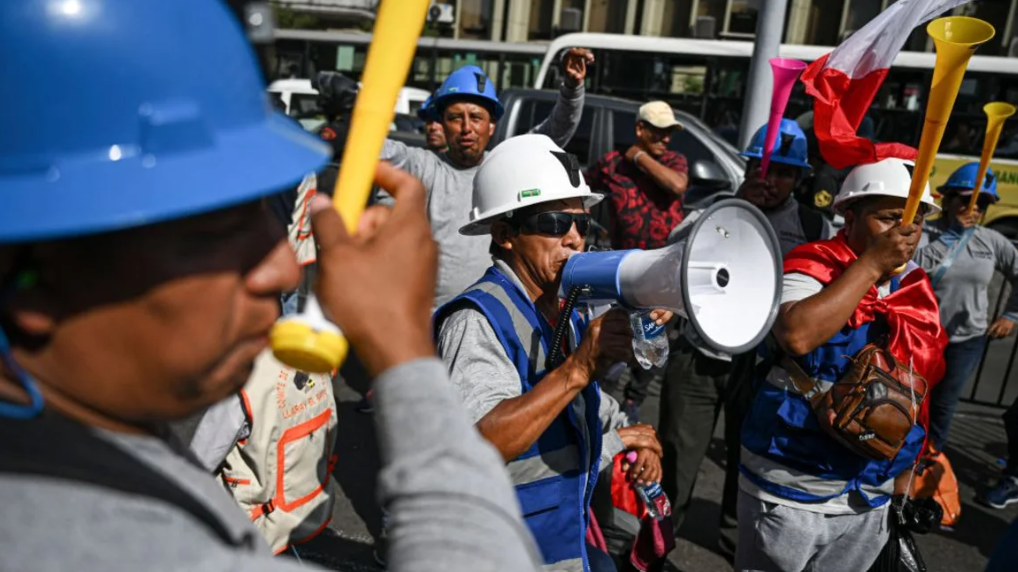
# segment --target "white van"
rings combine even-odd
[[[268,88],[268,92],[278,94],[285,108],[285,112],[292,117],[297,117],[306,130],[312,131],[322,125],[322,119],[308,116],[318,111],[317,100],[317,90],[313,89],[309,79],[283,79],[272,82]],[[400,89],[395,108],[396,113],[414,116],[430,94],[426,90],[410,87],[405,87]]]

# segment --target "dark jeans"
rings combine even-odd
[[[740,456],[742,422],[748,409],[752,394],[746,370],[753,362],[752,356],[738,357],[730,363],[703,355],[683,338],[677,342],[677,349],[671,354],[662,388],[659,433],[664,452],[662,486],[672,503],[674,529],[680,529],[691,501],[699,467],[708,450],[721,408],[725,406],[725,418],[726,472],[721,511],[721,541],[723,548],[734,551],[737,534],[738,469]]]
[[[950,425],[962,391],[969,377],[978,365],[986,345],[985,335],[962,342],[950,343],[944,351],[945,374],[942,380],[934,388],[930,397],[930,441],[937,449],[942,451],[947,441]]]

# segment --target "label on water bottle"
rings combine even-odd
[[[644,338],[649,339],[658,336],[664,331],[665,327],[664,325],[659,325],[647,315],[642,317],[642,325]]]

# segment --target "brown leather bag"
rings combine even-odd
[[[889,460],[894,458],[904,444],[907,436],[917,421],[921,405],[927,393],[928,383],[923,377],[898,361],[890,352],[874,344],[868,344],[851,360],[852,364],[843,377],[826,392],[821,391],[817,383],[805,373],[795,361],[785,355],[781,362],[798,390],[810,403],[822,427],[837,440],[859,455],[876,460]],[[833,423],[829,422],[829,411],[835,412]]]

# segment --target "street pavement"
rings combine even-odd
[[[974,502],[975,494],[999,475],[998,460],[1006,454],[1006,441],[1000,417],[1001,409],[962,403],[954,421],[947,451],[958,478],[963,506],[962,516],[954,530],[941,530],[916,538],[930,572],[981,572],[998,539],[1011,521],[1018,517],[1018,503],[1003,510],[992,510]],[[338,483],[337,500],[331,528],[335,535],[301,547],[301,555],[335,570],[348,570],[354,572],[379,570],[372,558],[373,545],[380,532],[382,519],[376,500],[376,480],[379,463],[374,443],[375,434],[371,415],[357,412],[355,406],[367,388],[366,376],[354,364],[345,368],[335,384],[339,415],[338,463],[334,474]],[[731,571],[731,566],[717,548],[717,527],[724,474],[724,449],[722,434],[718,431],[701,467],[691,507],[679,536],[677,548],[670,556],[670,570],[689,572]],[[657,424],[659,387],[652,387],[650,396],[640,409],[641,420]]]

